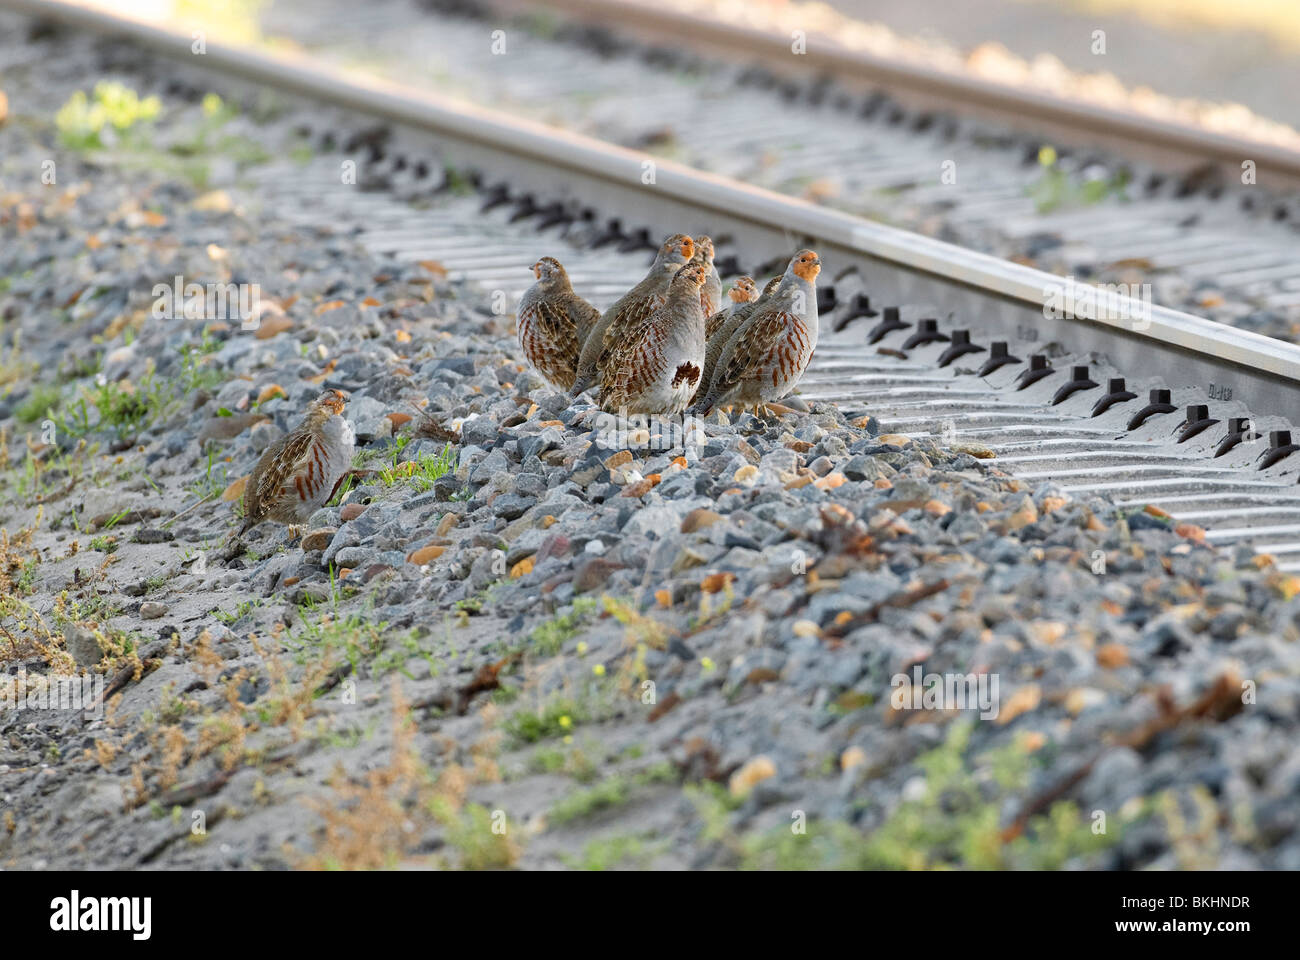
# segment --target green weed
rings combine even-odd
[[[590,787],[575,791],[558,802],[548,814],[548,823],[561,824],[577,819],[588,817],[603,810],[622,806],[629,802],[635,792],[653,784],[671,782],[677,778],[670,764],[665,762],[635,774],[615,774]]]
[[[597,599],[590,597],[579,597],[574,599],[571,611],[557,616],[533,629],[529,636],[529,643],[533,652],[539,656],[549,657],[558,654],[565,644],[579,633],[584,623],[597,606]]]
[[[83,91],[76,91],[56,114],[55,121],[61,142],[70,149],[80,151],[101,150],[130,136],[132,131],[140,125],[152,123],[161,113],[161,102],[156,95],[141,99],[135,91],[116,81],[100,81],[89,96]]]
[[[32,388],[27,398],[14,411],[16,417],[21,422],[30,424],[49,416],[51,410],[59,405],[61,392],[57,386],[45,384],[36,384]]]

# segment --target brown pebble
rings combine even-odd
[[[582,565],[575,573],[573,583],[575,592],[580,594],[601,587],[616,570],[623,569],[623,565],[603,557],[595,557]]]
[[[652,490],[657,483],[648,477],[626,485],[621,494],[622,497],[637,498],[644,496]]]
[[[337,528],[327,527],[310,531],[302,537],[301,548],[304,552],[311,552],[324,550],[337,532]]]
[[[1129,656],[1127,648],[1119,643],[1107,643],[1098,648],[1096,655],[1096,662],[1105,669],[1115,669],[1125,666],[1129,663]]]
[[[411,552],[407,557],[407,562],[420,566],[426,565],[441,556],[445,551],[446,547],[438,545],[429,545]]]
[[[604,461],[603,464],[606,469],[613,471],[616,468],[631,463],[633,459],[631,452],[627,450],[620,450]]]
[[[1033,502],[1029,497],[1024,496],[1014,512],[1008,517],[1006,525],[1008,531],[1018,530],[1024,527],[1037,522],[1039,518],[1039,514]]]
[[[710,527],[722,519],[721,515],[714,511],[704,508],[698,508],[691,511],[683,518],[680,529],[681,533],[692,533],[704,528]]]

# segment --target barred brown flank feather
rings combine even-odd
[[[685,235],[677,234],[667,238],[662,244],[646,277],[610,307],[587,336],[580,353],[577,374],[569,395],[575,395],[595,384],[603,384],[613,349],[627,340],[665,303],[672,280],[677,271],[691,259],[695,250],[694,241]]]
[[[573,385],[584,340],[599,321],[601,315],[594,307],[574,292],[563,266],[554,257],[544,257],[532,266],[538,281],[522,296],[517,313],[518,339],[524,355],[536,370],[558,389],[569,390]]]
[[[270,446],[256,464],[246,484],[244,498],[245,518],[241,534],[264,519],[291,524],[302,523],[329,498],[338,478],[349,470],[354,445],[351,428],[342,417],[343,395],[337,391],[327,390],[312,404],[302,422],[293,432]]]
[[[704,350],[704,319],[699,300],[699,291],[708,276],[704,264],[689,264],[675,275],[663,306],[653,312],[624,339],[611,345],[602,374],[601,406],[610,413],[626,408],[630,413],[661,414],[679,413],[685,408],[699,380]]]
[[[769,300],[782,279],[778,276],[768,281],[760,295],[756,295],[752,279],[746,276],[738,279],[736,288],[730,294],[735,303],[730,313],[717,315],[720,319],[711,332],[706,325],[706,349],[701,381],[693,401],[703,399],[708,393],[717,373],[718,361],[736,330]],[[746,297],[745,302],[740,302],[738,297]]]
[[[603,335],[603,346],[598,361],[598,370],[604,370],[607,366],[610,358],[628,332],[636,333],[665,303],[667,298],[666,294],[647,296],[631,303],[623,310],[617,313]]]
[[[706,323],[706,339],[712,339],[724,325],[730,315],[727,311],[723,310],[716,313],[709,317]]]
[[[796,254],[770,297],[760,299],[753,310],[734,325],[718,331],[720,336],[730,332],[717,355],[716,365],[710,374],[706,350],[705,380],[696,409],[706,414],[716,405],[737,404],[756,407],[782,398],[796,386],[811,358],[817,339],[817,320],[814,281],[820,269],[820,260],[813,251],[803,250]]]

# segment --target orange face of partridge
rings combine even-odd
[[[814,251],[806,249],[798,252],[794,257],[793,271],[797,276],[810,283],[815,281],[820,271],[820,259]]]
[[[734,303],[739,304],[751,302],[755,297],[755,292],[754,281],[748,277],[741,277],[735,282],[728,295],[730,300]]]
[[[692,288],[697,289],[704,284],[708,276],[708,270],[703,265],[693,264],[681,268],[675,278],[677,282],[685,283]]]
[[[679,255],[688,262],[695,254],[695,244],[693,239],[687,235],[677,234],[666,239],[661,248],[661,255],[668,256]]]
[[[533,265],[532,269],[537,280],[548,280],[553,279],[559,276],[563,273],[563,269],[559,262],[553,257],[543,257]]]
[[[336,389],[331,389],[325,391],[317,401],[319,408],[330,416],[343,415],[348,394]]]

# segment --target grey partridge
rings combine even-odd
[[[738,294],[736,286],[730,291],[734,302],[736,296],[750,296],[746,302],[734,303],[729,308],[716,314],[706,322],[706,345],[705,362],[701,384],[697,392],[697,399],[703,397],[716,374],[718,357],[738,327],[771,297],[781,280],[779,275],[768,281],[760,295],[754,296],[753,280],[747,277],[741,278],[749,281],[748,289],[742,287]]]
[[[264,519],[289,525],[292,533],[329,500],[338,484],[350,470],[355,446],[353,426],[343,417],[346,395],[338,390],[326,389],[309,407],[301,423],[292,431],[269,446],[255,465],[246,484],[243,501],[245,517],[240,536]]]
[[[709,269],[709,274],[701,291],[701,304],[704,316],[708,318],[714,315],[721,307],[722,288],[720,277],[714,263],[715,251],[712,239],[706,235],[694,236],[695,250],[691,263],[703,263]]]
[[[699,300],[699,292],[707,280],[707,268],[702,264],[687,264],[674,276],[665,303],[612,348],[603,376],[601,399],[602,408],[610,412],[624,411],[635,414],[677,414],[685,409],[700,382],[704,353],[704,319]]]
[[[525,357],[546,380],[559,389],[566,391],[573,387],[582,344],[600,319],[600,311],[574,292],[565,268],[554,257],[543,257],[532,266],[537,281],[523,294],[517,311],[518,339]]]
[[[784,397],[797,385],[810,361],[818,340],[818,319],[815,282],[820,270],[820,259],[814,251],[804,249],[795,254],[770,299],[759,305],[739,326],[725,344],[718,358],[716,371],[706,393],[694,406],[696,412],[706,415],[716,406],[735,404],[759,408]]]
[[[587,337],[581,350],[577,374],[569,396],[574,396],[602,381],[604,366],[611,348],[631,330],[635,329],[665,302],[673,275],[694,256],[694,242],[691,237],[675,233],[662,243],[646,276],[607,310]]]

